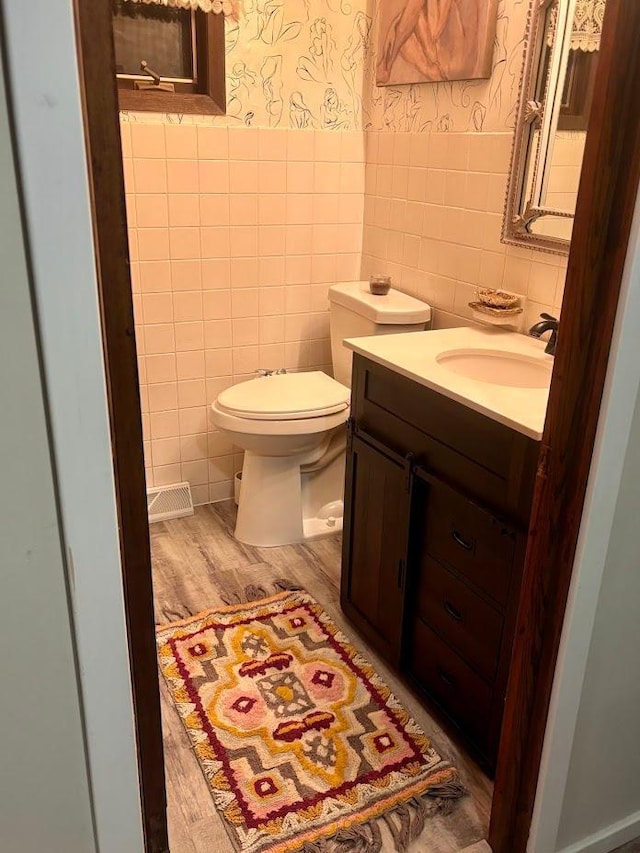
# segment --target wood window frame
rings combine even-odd
[[[119,109],[131,111],[147,111],[165,113],[224,115],[226,111],[225,54],[224,15],[196,11],[196,61],[199,75],[201,91],[193,91],[189,84],[176,84],[176,91],[172,93],[168,92],[148,90],[136,90],[131,80],[117,79]]]
[[[518,612],[488,841],[494,853],[526,853],[555,669],[592,455],[634,209],[640,181],[640,3],[634,0],[607,3],[598,70],[569,261],[563,313],[535,491],[520,607]],[[119,521],[146,853],[168,853],[168,844],[163,749],[153,611],[153,598],[138,381],[115,74],[110,0],[75,0],[75,9],[95,239]]]

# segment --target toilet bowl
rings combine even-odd
[[[344,451],[346,444],[346,422],[349,416],[350,390],[322,372],[269,375],[237,384],[221,393],[212,406],[213,423],[245,452],[241,491],[235,535],[238,540],[247,544],[269,547],[299,542],[341,530],[343,509]]]

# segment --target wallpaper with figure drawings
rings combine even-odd
[[[220,124],[317,130],[354,130],[362,128],[362,100],[364,57],[370,41],[371,17],[366,14],[367,0],[244,0],[238,21],[226,19],[226,53],[227,117],[164,115],[132,113],[130,119],[137,122]]]
[[[227,117],[130,114],[130,121],[147,122],[218,124],[324,130],[382,130],[412,132],[504,132],[514,127],[529,0],[499,0],[493,71],[490,79],[470,81],[377,88],[375,84],[376,61],[374,36],[378,21],[379,0],[245,0],[239,20],[226,20]]]

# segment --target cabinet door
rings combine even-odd
[[[409,462],[380,446],[375,447],[355,436],[347,461],[341,604],[346,614],[379,652],[392,663],[399,663],[401,640],[411,493],[411,472]]]

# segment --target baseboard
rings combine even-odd
[[[610,853],[623,845],[640,837],[640,812],[636,812],[621,820],[586,838],[564,849],[558,853]]]

